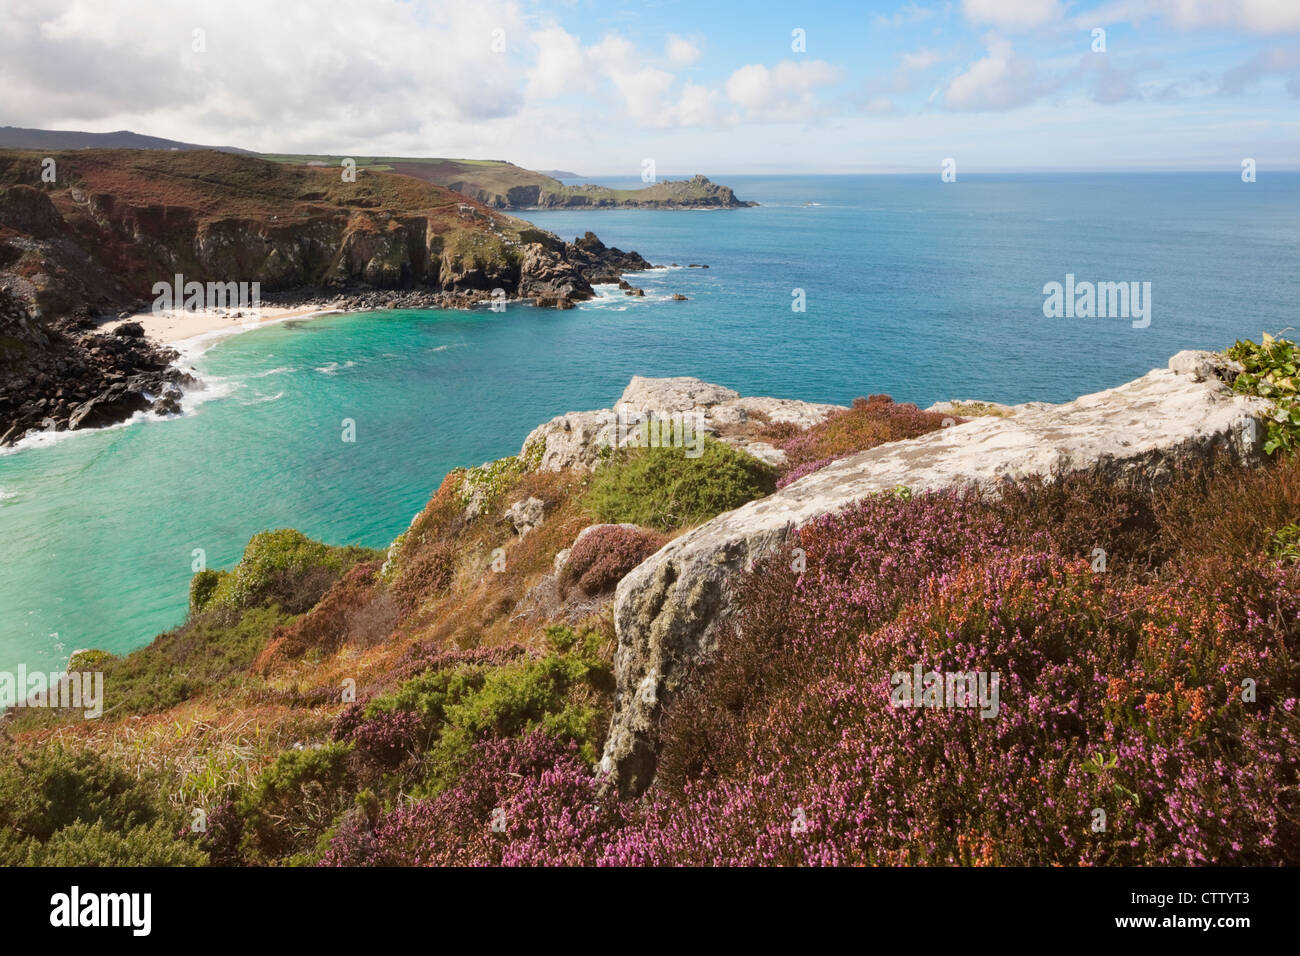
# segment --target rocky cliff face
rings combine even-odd
[[[422,288],[451,295],[504,289],[510,298],[546,296],[576,300],[592,297],[591,282],[650,266],[641,257],[606,248],[592,235],[572,246],[523,221],[504,216],[440,187],[399,176],[361,171],[353,183],[343,181],[338,170],[286,166],[248,157],[201,151],[174,153],[113,150],[52,153],[57,180],[41,182],[43,156],[33,153],[0,153],[0,273],[17,297],[29,302],[37,318],[132,307],[150,299],[152,286],[179,273],[194,281],[259,281],[265,293],[301,287],[343,287],[353,282],[380,289]]]
[[[678,537],[622,579],[614,598],[617,636],[615,710],[600,769],[614,773],[622,790],[639,793],[652,781],[655,767],[657,715],[679,687],[689,664],[711,651],[719,625],[732,613],[731,584],[755,562],[782,550],[791,531],[823,514],[837,512],[868,495],[904,486],[915,493],[977,485],[994,489],[1002,479],[1097,470],[1119,479],[1157,481],[1179,462],[1224,451],[1243,463],[1262,459],[1262,420],[1269,406],[1262,400],[1234,394],[1226,383],[1236,375],[1232,364],[1209,353],[1181,352],[1168,365],[1133,382],[1060,405],[1037,403],[1014,407],[1009,414],[978,418],[914,439],[890,443],[835,462],[769,496],[722,515]],[[663,391],[658,401],[671,402],[671,392]]]

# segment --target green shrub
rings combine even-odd
[[[1234,391],[1270,399],[1274,404],[1274,412],[1266,424],[1267,431],[1264,452],[1271,455],[1278,451],[1293,452],[1300,444],[1300,379],[1296,376],[1300,368],[1300,351],[1293,342],[1264,333],[1260,345],[1249,340],[1236,342],[1227,352],[1228,357],[1241,363],[1245,369],[1233,382]]]
[[[596,472],[585,500],[588,507],[601,521],[611,523],[633,523],[666,531],[697,523],[771,493],[775,487],[775,471],[770,466],[725,444],[706,439],[699,457],[689,458],[681,448],[662,447],[629,449],[617,452]]]
[[[351,744],[331,741],[323,745],[283,751],[260,775],[254,785],[240,796],[237,806],[245,825],[244,847],[253,858],[275,860],[290,854],[308,854],[352,801],[346,786]]]
[[[467,663],[427,671],[410,679],[393,692],[371,701],[365,708],[364,719],[372,720],[393,711],[412,711],[422,717],[427,741],[422,768],[423,792],[437,792],[454,782],[463,770],[474,745],[487,738],[523,735],[541,727],[563,740],[576,740],[585,759],[594,764],[607,716],[598,704],[596,690],[609,691],[611,678],[605,639],[596,631],[577,632],[561,624],[546,630],[547,652],[541,656],[522,656],[503,664]]]
[[[281,529],[258,533],[250,541],[239,564],[230,572],[217,572],[215,583],[210,572],[199,572],[191,587],[192,602],[197,588],[201,608],[220,608],[236,611],[273,602],[292,614],[302,613],[311,608],[338,577],[361,561],[382,558],[382,552],[353,546],[331,547],[307,537],[296,530]]]
[[[100,861],[95,854],[104,851],[104,861],[134,858],[156,860],[169,858],[162,845],[173,841],[183,822],[180,813],[168,805],[160,781],[152,776],[140,778],[122,766],[91,751],[71,751],[57,744],[20,753],[9,752],[0,757],[0,865],[83,865]],[[81,856],[75,848],[86,840],[91,841]],[[184,858],[184,847],[177,851]]]
[[[192,578],[190,585],[190,598],[189,605],[191,613],[202,611],[207,605],[222,579],[223,572],[207,569],[196,573]]]
[[[173,830],[162,820],[149,826],[139,826],[122,833],[106,827],[102,820],[91,824],[79,822],[59,830],[45,845],[29,840],[24,865],[48,867],[77,866],[118,867],[141,866],[159,867],[202,866],[208,863],[207,854],[176,836]]]
[[[74,652],[69,659],[66,669],[69,673],[76,672],[88,672],[101,671],[118,659],[112,654],[103,650],[93,649],[87,649]]]
[[[493,500],[523,474],[527,464],[517,456],[510,456],[473,468],[460,471],[460,481],[457,492],[458,499],[463,507],[478,502],[481,506]],[[533,452],[530,445],[530,460],[540,461],[540,453]]]
[[[57,745],[50,745],[41,750],[25,752],[19,760],[8,754],[0,762],[0,829],[8,830],[43,843],[61,829],[76,823],[102,822],[112,830],[123,831],[164,818],[170,813],[154,781],[140,779],[121,766],[91,751],[72,751]]]
[[[1300,524],[1291,523],[1277,530],[1271,537],[1268,552],[1270,556],[1275,558],[1293,563],[1300,559]]]

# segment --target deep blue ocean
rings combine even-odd
[[[600,299],[564,313],[514,304],[504,312],[388,311],[282,324],[224,339],[193,359],[209,389],[180,417],[70,435],[0,455],[0,668],[59,668],[76,648],[128,651],[184,620],[193,549],[203,548],[208,567],[231,567],[252,533],[288,526],[331,542],[383,546],[405,528],[450,468],[513,454],[533,426],[563,411],[610,406],[632,375],[692,375],[749,393],[843,403],[880,391],[923,406],[945,398],[1058,401],[1132,380],[1183,348],[1215,348],[1292,326],[1300,293],[1300,174],[1272,174],[1246,185],[1232,170],[1217,174],[964,175],[948,185],[935,176],[711,176],[762,206],[734,211],[545,211],[522,215],[569,240],[590,229],[611,244],[678,267],[628,277],[648,294],[634,300],[605,287]],[[1078,281],[1151,282],[1150,327],[1135,329],[1128,319],[1045,319],[1043,286],[1072,273]],[[356,421],[356,443],[341,441],[345,417]],[[807,311],[791,311],[799,289]]]

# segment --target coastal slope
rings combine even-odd
[[[1290,399],[1261,399],[1263,377],[1293,361],[1294,345],[1272,340],[1222,354],[1184,353],[1138,381],[1060,405],[944,404],[925,410],[875,394],[840,407],[749,396],[692,378],[634,378],[613,409],[562,414],[530,433],[518,455],[452,472],[386,552],[324,545],[286,528],[255,535],[237,565],[194,574],[187,622],[127,656],[79,651],[68,670],[103,674],[103,715],[90,720],[75,706],[12,708],[0,744],[0,862],[231,865],[1083,865],[1296,864],[1300,748],[1293,711],[1300,696],[1300,462],[1269,450],[1296,444]],[[899,694],[899,681],[928,670],[970,678],[970,696]],[[85,809],[62,794],[102,791],[122,795]],[[1192,827],[1193,803],[1215,807],[1215,825]],[[629,407],[646,427],[621,429]]]

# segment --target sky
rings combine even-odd
[[[1237,168],[1249,156],[1263,169],[1300,169],[1300,0],[868,0],[864,2],[654,2],[484,0],[5,0],[0,37],[0,125],[106,132],[122,129],[191,142],[277,152],[505,159],[533,168],[636,177],[651,158],[660,176],[724,172],[929,172],[953,157],[962,171]]]

